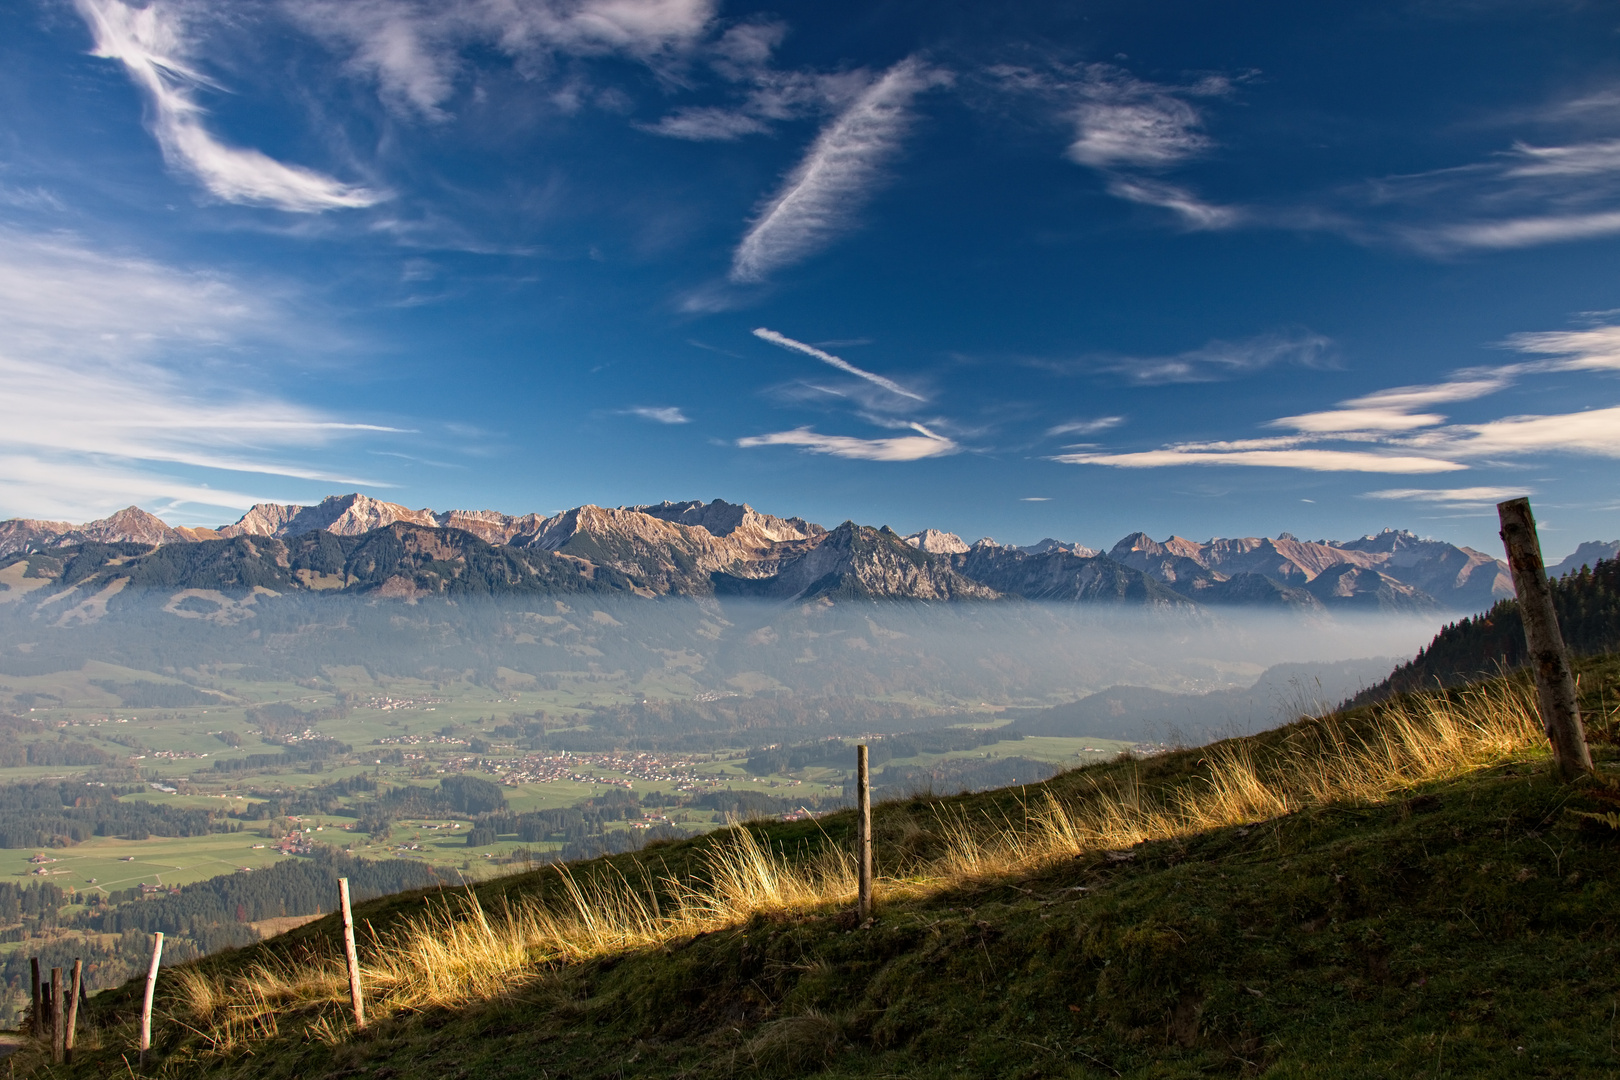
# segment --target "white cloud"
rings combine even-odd
[[[920,402],[927,400],[922,396],[908,390],[892,380],[860,368],[836,356],[815,347],[762,327],[752,331],[756,337],[781,347],[810,356],[840,370],[865,380],[893,394]]]
[[[767,123],[748,112],[714,107],[693,107],[678,110],[645,129],[657,134],[692,141],[732,141],[747,135],[763,133],[771,129]]]
[[[1414,446],[1432,445],[1449,454],[1476,456],[1509,456],[1540,452],[1556,452],[1620,458],[1620,407],[1608,407],[1563,414],[1517,416],[1476,424],[1466,424],[1412,440]]]
[[[1169,356],[1105,358],[1093,366],[1101,370],[1122,374],[1138,384],[1188,383],[1209,382],[1236,377],[1280,364],[1290,364],[1311,368],[1328,367],[1332,361],[1332,341],[1324,336],[1306,331],[1266,334],[1238,342],[1212,341],[1197,349]]]
[[[1433,458],[1362,451],[1343,451],[1319,448],[1219,450],[1189,446],[1128,453],[1081,453],[1055,456],[1052,460],[1067,464],[1090,464],[1129,468],[1152,468],[1183,465],[1228,465],[1301,469],[1306,471],[1411,474],[1446,472],[1466,469],[1467,465]]]
[[[775,69],[771,64],[773,52],[787,34],[787,25],[778,21],[749,21],[731,27],[716,41],[698,53],[706,54],[711,70],[735,86],[731,105],[682,107],[642,129],[655,134],[694,141],[732,141],[745,136],[768,133],[780,122],[840,111],[871,87],[875,77],[865,68],[830,72]]]
[[[396,111],[441,120],[461,65],[461,50],[471,44],[491,47],[516,60],[522,73],[532,77],[543,73],[557,55],[581,57],[619,54],[652,64],[688,50],[706,33],[715,15],[715,0],[292,0],[286,5],[294,18],[316,36],[350,51],[350,69],[376,80],[382,99]]]
[[[1185,187],[1139,178],[1117,176],[1109,181],[1108,192],[1125,200],[1170,210],[1179,215],[1185,227],[1195,230],[1217,230],[1231,227],[1239,223],[1244,215],[1241,209],[1206,202]]]
[[[1511,416],[1481,422],[1449,423],[1442,413],[1417,411],[1436,405],[1480,399],[1502,390],[1524,375],[1557,371],[1607,371],[1620,369],[1620,327],[1601,326],[1583,330],[1514,335],[1507,345],[1523,353],[1551,358],[1501,366],[1464,370],[1442,383],[1393,387],[1341,402],[1337,408],[1279,418],[1265,426],[1291,429],[1294,434],[1231,441],[1173,444],[1149,451],[1117,452],[1088,446],[1052,459],[1064,463],[1146,468],[1186,465],[1229,465],[1294,468],[1307,470],[1400,473],[1446,472],[1469,468],[1468,462],[1552,453],[1620,459],[1620,406],[1598,407],[1565,414]],[[1395,489],[1372,493],[1373,497],[1461,503],[1484,500],[1499,489],[1474,487],[1454,490]],[[1361,444],[1354,450],[1323,443]]]
[[[1396,387],[1348,400],[1343,405],[1355,407],[1410,409],[1451,402],[1471,400],[1497,392],[1511,383],[1511,372],[1488,371],[1484,372],[1471,372],[1466,376],[1437,384]]]
[[[196,90],[215,85],[185,61],[187,45],[178,13],[160,1],[138,9],[116,0],[77,0],[79,11],[90,26],[96,41],[95,56],[121,61],[131,77],[149,98],[151,127],[168,164],[194,175],[212,195],[227,202],[263,205],[290,212],[313,213],[332,209],[366,207],[381,201],[384,195],[360,186],[346,184],[316,171],[279,162],[255,149],[228,146],[215,138],[203,124],[204,110],[195,98]]]
[[[1515,144],[1514,151],[1520,161],[1506,169],[1504,175],[1511,177],[1570,176],[1614,173],[1620,173],[1620,139],[1567,146],[1536,147],[1521,143]]]
[[[124,505],[135,495],[192,501],[213,490],[211,505],[237,506],[236,498],[174,471],[181,468],[353,484],[377,482],[308,460],[311,451],[342,437],[393,431],[385,426],[352,421],[247,388],[246,368],[229,359],[245,342],[268,339],[292,319],[260,290],[246,291],[217,276],[183,272],[145,260],[106,255],[62,235],[43,238],[0,229],[0,384],[5,387],[5,423],[0,426],[0,453],[16,465],[0,484],[0,497],[14,513],[38,514],[34,500],[54,482],[66,486],[52,498],[61,503],[104,511]],[[305,342],[319,340],[319,327],[299,323]],[[110,495],[111,488],[132,490],[133,495]]]
[[[1525,488],[1479,486],[1453,489],[1392,489],[1369,492],[1363,496],[1367,498],[1452,504],[1493,503],[1534,493]]]
[[[624,415],[629,415],[667,425],[675,425],[689,423],[689,419],[679,407],[665,407],[635,406],[622,411]]]
[[[760,213],[734,252],[731,279],[738,282],[760,282],[777,270],[804,259],[831,242],[834,236],[845,229],[880,177],[882,169],[896,151],[911,122],[911,106],[918,95],[946,81],[948,76],[910,57],[891,68],[821,132],[807,154]]]
[[[1445,417],[1439,414],[1413,414],[1394,409],[1363,408],[1359,409],[1338,409],[1281,418],[1270,422],[1268,426],[1291,428],[1300,431],[1320,434],[1371,431],[1405,431],[1444,423]]]
[[[1607,211],[1589,214],[1532,216],[1444,226],[1418,231],[1412,234],[1422,245],[1443,248],[1511,249],[1549,243],[1595,238],[1620,233],[1620,211]]]
[[[737,446],[747,448],[770,446],[796,446],[811,452],[845,458],[889,462],[911,461],[959,453],[960,446],[949,438],[937,434],[920,424],[907,425],[919,435],[872,439],[820,434],[807,427],[738,439]]]
[[[0,454],[0,507],[35,518],[79,523],[93,520],[128,505],[139,505],[161,515],[173,507],[186,507],[194,520],[197,507],[242,512],[258,502],[277,501],[268,495],[202,485],[179,476],[122,467],[116,464],[77,462],[29,455]]]
[[[1035,93],[1056,103],[1073,125],[1073,137],[1065,153],[1069,160],[1093,170],[1106,180],[1108,193],[1123,200],[1172,211],[1186,228],[1197,230],[1226,229],[1242,223],[1248,215],[1241,208],[1213,203],[1184,185],[1166,182],[1156,176],[1205,155],[1216,144],[1204,131],[1204,115],[1188,98],[1224,96],[1232,91],[1232,80],[1214,75],[1187,86],[1170,86],[1139,79],[1110,64],[1093,64],[1078,68],[1037,69],[1002,66],[990,69],[990,74],[1012,89]]]
[[[1432,405],[1476,399],[1499,391],[1510,385],[1515,368],[1509,368],[1483,373],[1475,371],[1466,376],[1438,384],[1397,387],[1341,402],[1340,408],[1281,418],[1266,426],[1291,428],[1303,432],[1347,436],[1353,433],[1411,431],[1444,423],[1446,416],[1435,413],[1416,413],[1412,410]]]
[[[1393,216],[1380,225],[1357,227],[1368,235],[1391,235],[1423,251],[1441,255],[1468,249],[1510,249],[1620,234],[1620,140],[1609,139],[1540,146],[1520,142],[1487,160],[1410,176],[1387,177],[1369,186],[1372,211]],[[1571,119],[1569,110],[1553,109],[1541,120]]]
[[[1099,169],[1127,166],[1161,167],[1175,164],[1207,150],[1212,143],[1201,130],[1203,120],[1197,110],[1164,87],[1136,80],[1099,64],[1082,87],[1086,100],[1076,110],[1076,136],[1067,153],[1077,163]]]
[[[1514,335],[1507,340],[1509,346],[1523,353],[1559,357],[1563,359],[1546,362],[1547,369],[1568,371],[1591,370],[1620,370],[1620,326],[1608,325],[1584,330],[1525,333]]]
[[[1071,434],[1091,434],[1117,427],[1125,423],[1125,416],[1105,416],[1089,420],[1073,421],[1051,427],[1046,431],[1046,435],[1054,437]]]
[[[454,49],[443,40],[456,8],[449,6],[437,9],[438,17],[413,4],[376,0],[344,0],[340,2],[306,0],[288,4],[288,11],[309,30],[329,42],[340,42],[354,49],[348,64],[352,70],[376,78],[382,99],[398,112],[415,112],[432,121],[447,118],[440,105],[451,96],[457,63]]]

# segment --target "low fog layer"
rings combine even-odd
[[[1116,605],[864,602],[787,605],[746,601],[555,598],[415,602],[343,596],[237,596],[195,589],[173,594],[127,590],[91,609],[71,599],[0,604],[0,675],[33,676],[80,669],[91,660],[198,683],[267,680],[416,679],[537,693],[583,687],[617,691],[650,702],[752,701],[750,726],[769,725],[770,701],[799,716],[808,698],[907,704],[917,713],[1050,709],[1120,685],[1186,695],[1247,689],[1275,664],[1300,664],[1258,691],[1246,712],[1225,702],[1207,724],[1188,710],[1183,732],[1260,724],[1292,708],[1336,703],[1419,649],[1445,621],[1439,616],[1274,613],[1130,608]],[[1129,704],[1110,713],[1123,724],[1082,734],[1144,737],[1163,717],[1136,724]],[[1361,666],[1340,661],[1379,658]]]

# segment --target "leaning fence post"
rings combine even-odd
[[[71,995],[67,1010],[64,1046],[64,1059],[67,1064],[72,1064],[75,1039],[76,1023],[83,983],[82,977],[83,959],[76,958],[73,965],[71,983]]]
[[[868,758],[868,747],[861,743],[857,748],[857,831],[858,895],[858,920],[863,923],[872,915],[872,848],[871,815]]]
[[[349,982],[353,1012],[357,1029],[365,1029],[365,1023],[362,988],[357,954],[351,905],[349,882],[347,877],[339,878],[339,887]]]
[[[64,1047],[65,1029],[63,992],[65,988],[61,967],[52,967],[52,985],[51,1003],[52,1055],[54,1061],[59,1063],[63,1061],[65,1052]]]
[[[1503,540],[1511,570],[1537,691],[1540,713],[1558,770],[1565,780],[1571,780],[1593,769],[1580,717],[1574,678],[1559,628],[1529,500],[1520,497],[1497,504]]]
[[[31,977],[32,1011],[30,1016],[29,1029],[33,1036],[38,1037],[43,1027],[41,1009],[41,987],[39,957],[30,957]]]
[[[139,1054],[139,1064],[144,1069],[147,1059],[151,1041],[151,1017],[156,980],[159,970],[163,939],[163,932],[155,932],[152,957],[146,981],[141,1019]]]

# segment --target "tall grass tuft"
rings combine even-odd
[[[1189,779],[1150,790],[1137,770],[1083,770],[1042,788],[1015,813],[974,818],[958,810],[934,807],[935,853],[892,869],[880,884],[889,897],[922,895],[1090,853],[1121,858],[1133,844],[1265,820],[1326,803],[1380,801],[1422,782],[1450,778],[1544,743],[1531,691],[1500,680],[1453,695],[1436,693],[1389,705],[1359,725],[1331,716],[1300,723],[1282,739],[1235,739],[1207,748]],[[609,868],[584,877],[559,866],[558,897],[549,903],[521,899],[488,911],[472,889],[446,894],[413,919],[365,944],[362,968],[369,1013],[378,1017],[499,997],[572,963],[737,925],[756,914],[792,912],[852,903],[856,872],[850,855],[834,850],[799,859],[772,850],[755,829],[739,826],[713,840],[697,873],[681,880],[638,863],[634,881]],[[302,1017],[307,1038],[342,1038],[347,990],[342,959],[335,955],[325,962],[281,965],[265,961],[237,975],[212,976],[193,966],[179,969],[167,991],[169,1018],[199,1034],[211,1052],[229,1054],[276,1035],[291,1017]],[[761,1058],[814,1056],[836,1040],[836,1025],[817,1016],[793,1018],[765,1031],[750,1050]]]

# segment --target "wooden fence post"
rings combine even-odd
[[[83,986],[82,974],[83,970],[82,959],[76,958],[73,965],[71,981],[71,996],[67,1012],[64,1046],[64,1063],[71,1064],[73,1060],[77,1015]]]
[[[64,981],[61,967],[52,967],[52,985],[51,1003],[52,1055],[54,1061],[59,1063],[64,1060],[65,1021],[64,1016]]]
[[[1559,628],[1528,498],[1518,498],[1497,504],[1502,536],[1511,570],[1537,691],[1540,712],[1559,772],[1565,780],[1573,780],[1593,769],[1579,713],[1575,683]]]
[[[163,939],[163,932],[155,932],[154,937],[154,946],[150,965],[146,980],[140,1030],[139,1063],[141,1068],[145,1068],[151,1041],[151,1017],[155,987],[160,964]]]
[[[872,849],[871,812],[868,757],[868,747],[861,743],[857,748],[857,805],[858,919],[862,924],[872,916]]]
[[[349,982],[353,1012],[357,1029],[363,1030],[366,1026],[364,1012],[362,988],[356,946],[348,878],[339,878],[339,887]]]
[[[39,960],[37,956],[30,958],[31,978],[32,1011],[30,1016],[29,1029],[33,1036],[38,1037],[43,1027],[43,1023],[41,1011],[41,985]]]

